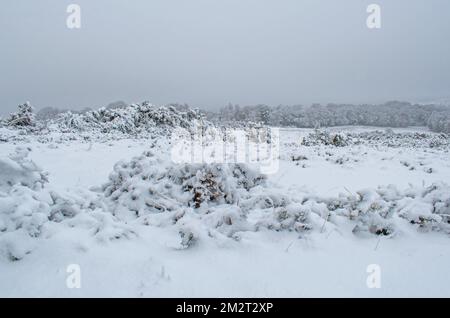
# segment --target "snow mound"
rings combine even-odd
[[[0,180],[0,191],[7,192],[15,185],[21,185],[33,189],[41,188],[47,181],[46,174],[33,162],[26,158],[31,150],[29,148],[17,147],[14,153],[8,156],[0,156],[0,170],[2,174],[2,178]]]

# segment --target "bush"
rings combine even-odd
[[[8,126],[19,127],[25,127],[34,126],[35,124],[35,119],[34,110],[32,106],[31,106],[29,102],[24,103],[18,106],[18,112],[14,113],[13,112],[7,120],[6,119],[6,123]]]
[[[328,146],[343,147],[348,145],[349,141],[348,137],[342,134],[330,134],[329,132],[317,129],[312,133],[308,134],[302,141],[302,145],[306,146],[310,146],[323,145]]]

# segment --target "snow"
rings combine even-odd
[[[303,145],[302,141],[314,129],[281,129],[280,171],[268,176],[242,164],[176,164],[170,161],[170,145],[165,133],[141,137],[107,133],[80,137],[80,133],[52,131],[47,135],[18,134],[2,127],[1,135],[8,141],[0,143],[0,296],[69,297],[117,296],[122,297],[333,297],[450,296],[450,277],[445,274],[450,263],[449,235],[450,195],[450,169],[448,137],[430,132],[423,128],[394,129],[386,133],[384,128],[336,127],[329,132],[351,137],[352,141],[342,146],[319,144]],[[372,263],[381,267],[381,289],[367,288],[367,268]],[[67,288],[67,266],[79,263],[81,271],[81,288]],[[435,147],[430,147],[430,140],[444,141]]]
[[[141,231],[141,237],[130,241],[119,241],[105,245],[99,245],[89,240],[78,238],[83,234],[72,230],[67,233],[60,232],[53,239],[44,241],[39,249],[20,262],[2,263],[1,278],[2,296],[16,296],[89,297],[100,296],[133,297],[331,297],[389,297],[393,296],[416,297],[448,297],[450,278],[446,273],[450,259],[448,251],[448,238],[437,235],[422,234],[417,238],[415,233],[395,240],[359,239],[344,238],[335,231],[327,237],[321,234],[302,241],[290,233],[249,233],[242,242],[221,246],[212,243],[196,246],[189,250],[176,250],[168,247],[169,238],[164,230],[156,228],[151,231]],[[66,284],[66,266],[73,263],[80,264],[82,282],[81,289],[67,289]],[[380,289],[370,289],[366,287],[367,266],[374,263],[379,264],[382,270]]]

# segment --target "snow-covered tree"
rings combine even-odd
[[[448,116],[449,107],[438,105],[427,105],[411,104],[406,102],[393,101],[378,105],[374,105],[364,104],[360,105],[338,104],[330,104],[326,105],[316,104],[309,106],[303,106],[299,105],[289,106],[282,105],[275,107],[271,107],[264,105],[237,107],[230,104],[219,111],[218,114],[209,113],[208,118],[213,121],[223,124],[228,122],[261,122],[268,125],[275,126],[287,126],[305,128],[325,127],[351,125],[390,127],[425,126],[429,123],[429,119],[433,112],[438,112],[432,121],[436,127],[446,126],[443,123]],[[437,131],[446,131],[442,128],[432,128]],[[438,121],[437,116],[441,117]]]
[[[14,113],[12,113],[6,122],[8,126],[34,126],[35,124],[35,118],[34,109],[29,102],[20,105],[18,105],[18,111]]]
[[[450,134],[450,110],[448,111],[434,111],[428,120],[428,127],[432,130],[438,132],[443,132],[449,134]]]

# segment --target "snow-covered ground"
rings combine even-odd
[[[91,214],[75,213],[73,219],[61,221],[57,214],[68,215],[50,208],[56,221],[40,224],[39,231],[43,234],[25,247],[21,254],[20,238],[5,238],[0,263],[0,296],[52,296],[65,297],[98,296],[143,297],[308,297],[319,296],[348,297],[379,297],[402,296],[450,297],[450,277],[447,273],[450,262],[450,241],[447,216],[450,212],[449,188],[446,184],[450,183],[450,157],[448,144],[430,148],[428,136],[416,144],[385,144],[381,141],[352,143],[342,147],[325,145],[305,146],[302,141],[313,129],[281,129],[280,168],[278,172],[268,176],[267,184],[229,190],[232,197],[224,195],[225,204],[200,208],[201,217],[184,212],[179,218],[187,218],[183,226],[194,224],[192,233],[170,224],[168,217],[143,214],[138,200],[136,209],[137,219],[120,216],[135,188],[118,193],[117,189],[136,184],[136,190],[158,188],[158,182],[151,181],[151,163],[170,147],[158,147],[151,156],[143,156],[126,166],[113,166],[120,161],[129,162],[132,158],[152,149],[153,141],[144,139],[126,139],[99,141],[68,140],[61,142],[39,142],[32,138],[22,141],[0,143],[0,154],[4,157],[15,152],[16,147],[29,148],[28,158],[48,173],[46,188],[74,202],[85,199],[98,206]],[[389,209],[398,209],[404,216],[394,215],[387,226],[374,230],[390,232],[365,235],[371,230],[372,219],[353,219],[346,207],[365,201],[354,197],[368,192],[370,206],[387,202],[389,197],[396,197]],[[264,213],[280,213],[284,205],[265,207],[254,198],[266,196],[276,201],[277,195],[288,195],[287,215],[296,219],[288,224],[271,220]],[[185,186],[171,179],[174,172],[168,162],[160,163],[169,167],[162,177],[173,182],[165,184],[164,196],[151,203],[145,202],[144,207],[158,207],[172,200],[169,189]],[[441,184],[437,190],[442,198],[438,219],[431,217],[422,223],[428,204],[436,206],[436,195],[429,199],[424,193],[434,184]],[[81,288],[68,288],[67,281],[71,274],[66,271],[70,264],[79,264]],[[380,288],[369,288],[367,282],[371,263],[380,267]],[[387,194],[383,201],[370,198],[379,185],[385,191],[390,184],[395,186],[395,195]],[[378,128],[341,127],[330,129],[331,132],[352,133],[371,132]],[[215,219],[207,219],[213,213],[220,213],[229,227],[221,225],[212,230]],[[427,133],[426,128],[395,129],[387,133]],[[180,244],[180,232],[195,237],[195,243]],[[334,198],[339,199],[340,208],[328,208]],[[104,216],[113,211],[120,221]],[[8,191],[0,187],[2,198],[6,200]],[[307,206],[305,220],[300,220],[299,216]],[[354,226],[370,229],[358,233]],[[8,220],[17,221],[17,210]],[[124,174],[130,166],[134,170],[129,176]],[[89,208],[78,202],[77,209]],[[412,209],[408,200],[416,200]],[[11,210],[22,202],[13,202]],[[32,197],[40,191],[33,188]],[[167,214],[178,212],[168,208]],[[3,257],[11,252],[14,258]],[[142,177],[142,189],[137,182]]]
[[[449,147],[442,149],[431,149],[427,147],[408,147],[366,146],[364,142],[360,145],[349,147],[301,147],[298,140],[312,131],[305,129],[282,129],[283,142],[282,156],[281,169],[273,178],[280,184],[286,186],[304,186],[313,191],[326,195],[331,195],[349,191],[354,192],[361,189],[393,184],[405,189],[411,184],[422,184],[429,185],[434,182],[441,181],[450,182],[450,158]],[[330,132],[362,132],[379,131],[383,132],[386,128],[348,127],[330,128]],[[404,133],[425,132],[426,128],[402,128],[392,129],[397,133]],[[296,161],[289,160],[291,156],[297,157],[303,156],[308,159]]]

